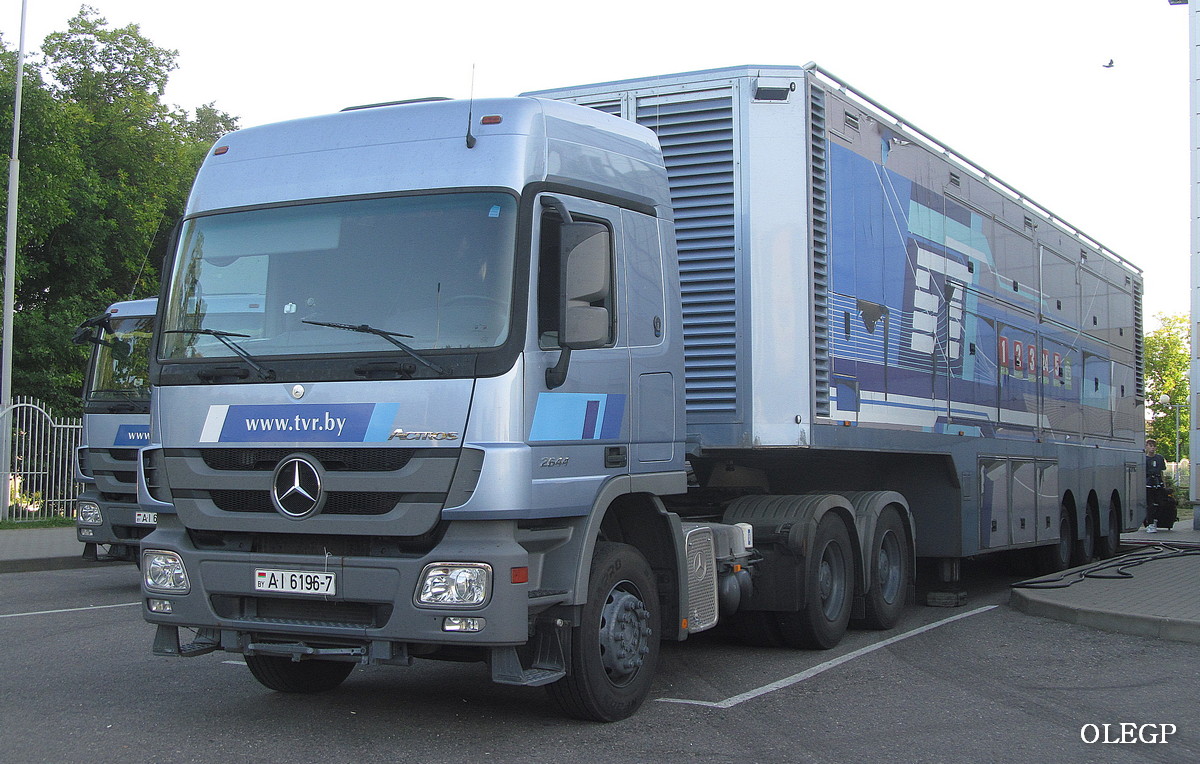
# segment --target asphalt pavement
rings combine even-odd
[[[1061,573],[1014,584],[1009,604],[1025,613],[1117,632],[1200,644],[1200,518],[1189,518],[1178,521],[1171,530],[1148,534],[1144,529],[1123,535],[1120,555]],[[101,565],[131,565],[127,562],[90,562],[82,559],[83,545],[77,540],[74,528],[0,530],[0,573],[63,569]]]

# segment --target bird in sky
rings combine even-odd
[[[1114,62],[1111,58],[1108,63],[1101,65],[1105,68],[1113,68],[1114,66]]]

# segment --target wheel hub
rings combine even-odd
[[[650,649],[649,642],[653,632],[649,624],[650,612],[637,594],[624,588],[620,584],[611,590],[602,609],[599,641],[602,663],[609,678],[614,684],[623,684],[629,681],[641,667]]]
[[[900,555],[898,538],[889,532],[883,539],[878,551],[877,568],[880,579],[880,589],[884,600],[890,603],[894,601],[900,589],[901,567],[902,563]]]
[[[845,584],[842,553],[837,546],[830,544],[824,550],[821,556],[818,575],[818,593],[822,604],[821,608],[827,618],[834,619],[840,610],[845,591]]]

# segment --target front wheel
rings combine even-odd
[[[582,608],[580,622],[572,630],[571,658],[568,675],[547,687],[550,696],[566,714],[579,719],[608,722],[629,718],[641,706],[649,692],[659,656],[659,601],[653,572],[642,554],[632,546],[598,541],[590,568],[587,603]]]
[[[327,691],[340,685],[353,670],[355,663],[320,660],[293,661],[286,657],[263,655],[245,655],[246,663],[254,677],[267,688],[281,692],[298,693],[313,693]]]

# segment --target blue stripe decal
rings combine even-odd
[[[584,439],[591,439],[595,437],[595,431],[600,405],[599,401],[590,400],[586,402],[583,428],[579,438]]]
[[[364,437],[364,442],[385,442],[396,428],[396,420],[400,407],[400,403],[376,403]]]
[[[150,441],[150,429],[148,424],[143,425],[135,424],[126,424],[118,427],[112,446],[142,446],[149,445]]]
[[[625,395],[610,395],[604,414],[602,429],[599,438],[604,439],[616,439],[620,437],[625,401]]]
[[[626,394],[548,393],[539,393],[529,437],[529,441],[570,441],[608,439],[617,439],[621,437]]]
[[[217,439],[220,442],[365,442],[366,433],[377,404],[364,403],[360,404],[342,404],[228,405]]]

